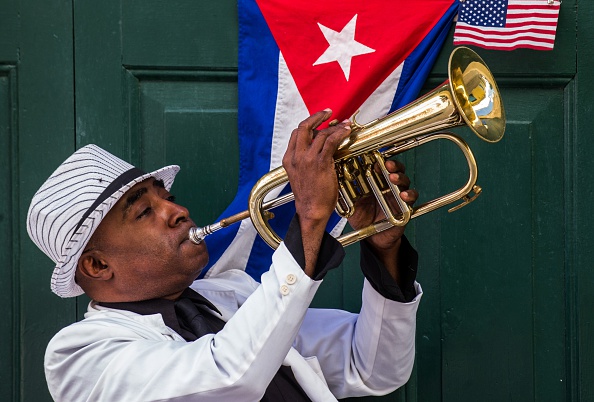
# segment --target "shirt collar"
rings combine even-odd
[[[165,325],[172,329],[180,335],[182,331],[175,312],[175,300],[157,298],[148,300],[129,302],[98,302],[97,304],[104,307],[129,311],[142,315],[146,315],[161,314]],[[197,304],[202,304],[222,316],[220,311],[206,298],[190,288],[186,288],[179,298],[187,298]]]

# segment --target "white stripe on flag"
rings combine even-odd
[[[292,130],[297,127],[299,123],[309,116],[308,110],[300,94],[294,79],[288,68],[282,53],[279,53],[278,72],[278,87],[274,121],[273,136],[271,153],[270,170],[282,165],[282,158],[286,150]]]

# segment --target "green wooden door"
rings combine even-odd
[[[0,322],[0,365],[0,396],[13,397],[15,390],[15,386],[19,373],[16,369],[19,365],[18,356],[18,340],[17,323],[19,318],[17,305],[18,295],[18,273],[16,269],[18,243],[14,240],[18,233],[18,210],[17,203],[11,190],[15,187],[17,179],[15,172],[15,153],[17,137],[16,112],[17,89],[16,82],[16,52],[19,29],[16,10],[12,14],[0,15],[0,79],[0,159],[3,167],[0,174],[1,189],[0,194],[0,255],[3,267],[3,274],[0,280],[0,302],[4,308],[3,318]]]
[[[470,136],[466,128],[455,129],[467,139],[477,158],[483,195],[471,205],[451,215],[444,210],[421,217],[409,226],[408,234],[420,252],[419,280],[426,291],[419,311],[416,367],[407,386],[389,396],[362,400],[413,401],[594,401],[592,330],[593,285],[590,204],[593,192],[590,177],[592,166],[589,119],[593,109],[591,67],[594,63],[594,2],[564,0],[562,7],[557,42],[554,52],[495,52],[476,49],[493,71],[502,92],[508,119],[507,134],[499,144],[488,144]],[[196,222],[211,223],[234,196],[238,173],[237,116],[237,14],[235,1],[80,0],[51,2],[2,0],[11,12],[0,15],[0,141],[4,163],[0,210],[0,238],[6,273],[0,283],[0,293],[7,317],[0,325],[1,344],[0,395],[8,400],[49,401],[42,370],[43,352],[50,337],[62,327],[82,317],[88,299],[60,300],[49,291],[51,264],[28,239],[24,224],[27,206],[35,190],[68,154],[87,143],[95,143],[147,169],[173,163],[183,166],[174,188],[180,202],[189,207]],[[460,156],[449,144],[432,144],[403,156],[418,189],[427,200],[460,186],[466,175]],[[357,311],[360,305],[361,274],[356,266],[357,246],[348,248],[348,257],[342,269],[331,272],[313,304]],[[447,57],[451,49],[451,34],[426,87],[427,91],[445,79]]]
[[[0,401],[20,400],[37,401],[50,400],[43,374],[43,354],[48,341],[58,327],[75,316],[75,305],[51,296],[48,279],[52,269],[51,262],[31,243],[26,231],[25,218],[32,195],[58,164],[75,149],[74,124],[72,5],[69,1],[24,1],[2,0],[0,4],[0,130],[1,156],[0,246],[2,258],[2,274],[0,280],[0,296],[2,300],[3,312],[0,329]]]

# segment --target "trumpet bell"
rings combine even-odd
[[[475,134],[485,141],[493,143],[498,141],[504,136],[506,117],[499,91],[491,73],[482,59],[473,51],[465,47],[458,47],[451,53],[449,61],[449,83],[454,100],[464,121]]]

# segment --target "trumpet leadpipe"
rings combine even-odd
[[[223,227],[219,222],[214,224],[203,227],[192,227],[189,232],[189,239],[192,243],[196,244],[200,244],[208,235],[213,233],[219,230]]]
[[[218,222],[202,227],[192,227],[189,231],[189,240],[196,244],[200,244],[207,236],[219,230],[251,217],[250,212],[251,211],[247,210],[225,218]],[[285,204],[294,200],[294,196],[293,193],[289,193],[266,202],[263,205],[264,214],[266,219],[270,219],[274,216],[269,210]]]

